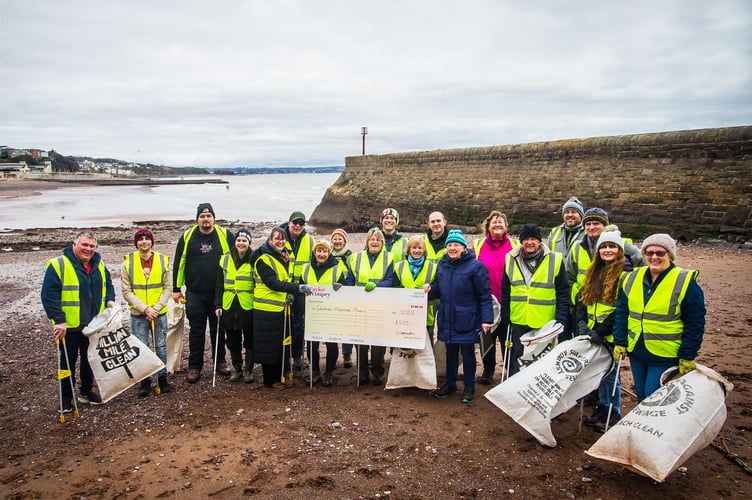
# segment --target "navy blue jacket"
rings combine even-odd
[[[71,331],[81,331],[98,313],[102,306],[101,299],[101,291],[102,287],[101,278],[98,268],[102,256],[96,251],[90,262],[90,273],[87,274],[82,263],[73,254],[72,246],[67,246],[62,253],[73,265],[79,281],[80,309],[80,322],[79,327]],[[52,266],[48,266],[45,272],[41,293],[42,304],[48,318],[59,324],[67,321],[60,305],[62,289],[62,282]],[[105,298],[105,303],[115,300],[115,294],[109,271],[105,268],[106,287]]]
[[[439,261],[436,276],[429,293],[429,299],[440,299],[438,311],[438,340],[448,343],[474,343],[478,341],[483,323],[493,324],[493,309],[487,268],[475,258],[474,252],[468,251],[453,261],[446,253]]]

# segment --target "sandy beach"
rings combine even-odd
[[[482,396],[489,387],[479,385],[475,402],[464,406],[458,399],[436,400],[427,391],[406,389],[384,391],[383,387],[353,387],[354,369],[336,368],[333,387],[309,389],[299,376],[290,390],[268,391],[258,384],[231,383],[221,377],[214,388],[206,367],[211,365],[208,351],[200,383],[188,385],[183,374],[172,375],[173,393],[139,399],[135,386],[101,407],[82,406],[80,418],[59,423],[54,342],[38,297],[46,260],[57,255],[76,230],[52,230],[0,234],[0,246],[15,249],[0,253],[0,399],[5,419],[0,420],[0,491],[5,498],[65,497],[110,498],[168,497],[281,498],[316,496],[334,498],[461,498],[494,499],[509,495],[524,498],[620,498],[637,493],[640,498],[746,498],[752,491],[752,476],[715,446],[699,451],[661,485],[613,464],[589,458],[582,453],[601,436],[588,428],[578,431],[579,413],[575,407],[551,423],[558,446],[547,449]],[[700,270],[699,282],[704,290],[708,314],[705,340],[697,362],[713,367],[736,386],[727,398],[728,417],[716,442],[750,464],[752,401],[752,251],[721,245],[680,245],[677,262],[681,266]],[[120,303],[120,262],[132,247],[133,228],[98,228],[101,255],[110,269]],[[179,233],[193,221],[154,223],[158,250],[172,257]],[[634,406],[629,368],[623,367],[625,413]],[[49,188],[10,189],[0,181],[0,205],[6,192],[28,197],[27,191]],[[363,233],[351,234],[348,244],[355,252],[363,248]],[[265,227],[254,229],[254,247],[262,242]],[[499,384],[500,365],[493,384]],[[183,367],[188,357],[184,344]]]

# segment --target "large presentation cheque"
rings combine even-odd
[[[367,293],[363,287],[344,286],[335,292],[331,286],[312,285],[313,294],[306,297],[305,318],[305,341],[339,342],[419,349],[425,348],[427,309],[427,296],[421,289],[379,288]]]

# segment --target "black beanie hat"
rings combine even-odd
[[[202,203],[198,205],[197,209],[196,220],[203,213],[207,213],[205,212],[211,213],[213,217],[216,217],[212,205],[209,203]]]
[[[520,242],[527,238],[532,237],[542,241],[542,236],[541,232],[539,228],[536,224],[529,223],[522,226],[519,232],[519,236]]]

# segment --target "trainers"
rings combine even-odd
[[[78,397],[78,402],[86,404],[99,405],[103,403],[100,396],[91,390],[81,393]]]
[[[321,384],[324,387],[330,387],[332,384],[332,374],[328,372],[325,372],[322,377]]]
[[[218,362],[217,365],[217,373],[223,376],[227,376],[231,375],[232,371],[227,365],[226,362]]]
[[[474,399],[474,387],[465,387],[463,391],[462,402],[463,403],[471,403]]]
[[[379,386],[383,385],[383,376],[374,376],[372,383],[375,386]]]
[[[493,376],[493,372],[484,371],[483,374],[480,379],[479,382],[484,385],[491,385],[492,383]]]
[[[61,413],[69,413],[73,412],[73,408],[72,399],[68,398],[64,398],[62,401],[61,409]]]
[[[239,381],[242,377],[243,379],[243,375],[241,371],[236,369],[233,369],[230,375],[229,380],[230,382],[234,382]]]
[[[343,364],[345,368],[350,368],[353,366],[352,359],[352,355],[350,354],[344,354],[343,357]]]
[[[201,377],[201,373],[199,369],[189,369],[187,375],[187,379],[186,379],[189,384],[193,384],[199,381],[200,377]]]
[[[245,383],[253,383],[255,380],[254,376],[252,371],[247,371],[243,372],[243,378]]]
[[[158,386],[162,394],[171,392],[172,388],[168,381],[166,376],[162,376],[158,377]]]
[[[146,397],[150,395],[151,391],[151,383],[150,379],[145,379],[141,381],[140,386],[139,393],[139,397]]]
[[[457,389],[456,385],[446,383],[442,387],[437,390],[433,392],[434,397],[438,399],[443,399],[447,398],[450,394],[456,393]]]

